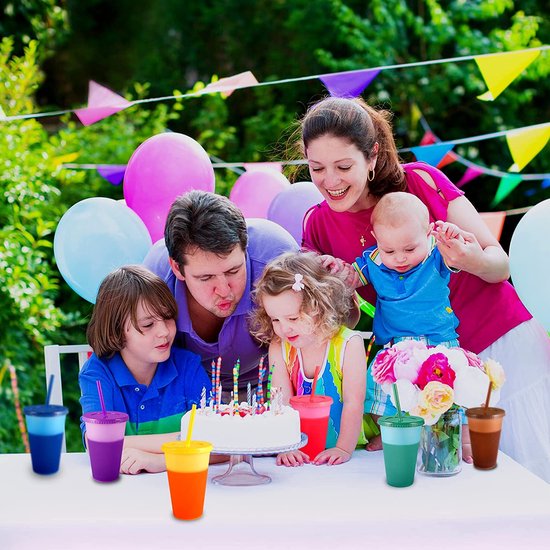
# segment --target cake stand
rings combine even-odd
[[[212,478],[212,483],[229,486],[250,486],[270,483],[271,479],[268,475],[260,474],[255,470],[253,462],[253,456],[267,456],[299,449],[306,445],[308,439],[306,435],[302,432],[300,442],[290,446],[284,447],[264,448],[240,450],[224,448],[215,448],[211,454],[230,455],[229,466],[225,473]]]

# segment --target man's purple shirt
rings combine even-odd
[[[212,361],[216,361],[220,355],[222,359],[221,380],[224,390],[228,390],[232,387],[233,366],[240,359],[239,386],[244,388],[249,381],[254,385],[257,381],[260,356],[267,354],[267,347],[260,345],[250,334],[248,326],[248,315],[254,306],[251,296],[254,283],[260,276],[266,264],[277,256],[285,252],[298,250],[298,246],[293,237],[279,225],[264,219],[247,219],[249,241],[245,256],[247,274],[245,291],[233,314],[225,319],[217,342],[205,342],[194,330],[189,316],[185,282],[177,279],[171,270],[168,260],[168,253],[163,240],[157,242],[150,251],[144,261],[144,265],[164,280],[178,303],[178,311],[176,344],[199,355],[206,372],[210,375]]]

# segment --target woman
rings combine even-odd
[[[550,482],[550,406],[547,397],[550,393],[550,342],[543,328],[530,315],[507,280],[509,276],[508,257],[465,195],[439,170],[421,162],[400,164],[387,112],[373,109],[360,99],[325,98],[310,108],[301,122],[301,149],[308,162],[312,180],[326,199],[305,214],[303,247],[340,258],[350,263],[366,248],[375,244],[370,219],[372,209],[382,195],[394,191],[407,191],[419,197],[428,207],[431,222],[438,220],[453,222],[464,230],[465,241],[454,239],[439,248],[447,263],[462,271],[452,275],[449,283],[451,304],[460,322],[458,329],[460,345],[486,358],[492,357],[504,366],[508,380],[502,391],[500,404],[507,414],[501,439],[501,449],[535,473]],[[366,287],[361,294],[372,303],[376,302],[372,288]]]

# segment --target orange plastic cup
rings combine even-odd
[[[162,450],[165,455],[173,515],[178,519],[191,520],[201,517],[203,513],[209,460],[213,447],[211,443],[202,441],[191,441],[188,447],[185,441],[174,441],[162,444]]]

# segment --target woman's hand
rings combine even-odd
[[[484,252],[474,234],[465,231],[461,231],[461,238],[445,238],[445,236],[435,235],[438,248],[447,265],[459,270],[475,274],[482,270],[485,259]]]

